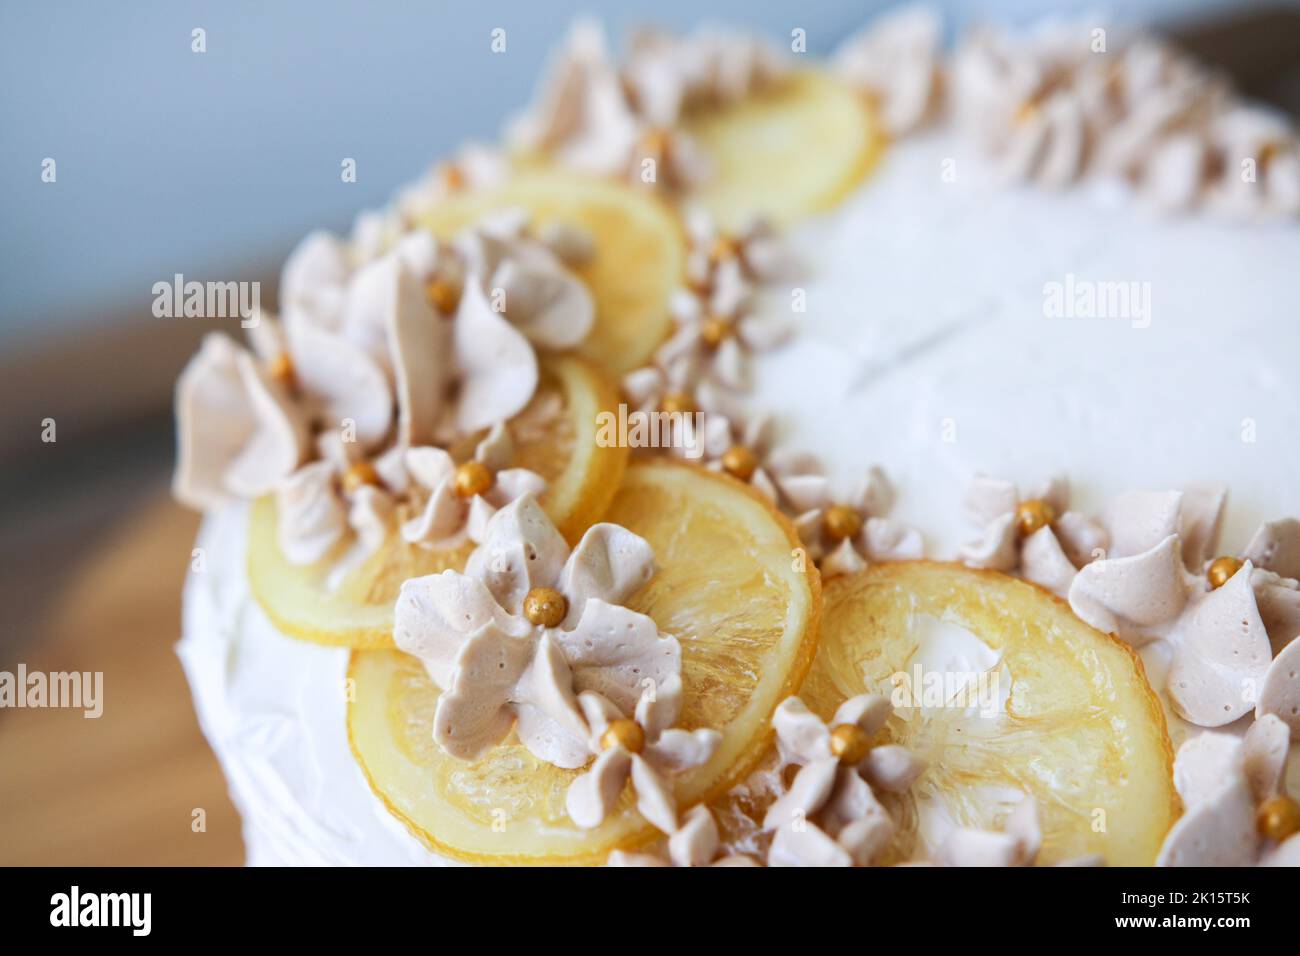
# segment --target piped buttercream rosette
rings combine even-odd
[[[706,214],[693,210],[687,217],[689,245],[686,274],[687,285],[675,293],[669,305],[677,326],[673,336],[656,352],[655,361],[674,380],[744,391],[749,385],[749,359],[754,353],[767,351],[789,340],[794,324],[769,312],[762,314],[755,308],[760,290],[801,274],[800,262],[767,224],[759,221],[732,235],[719,232]]]
[[[786,791],[767,809],[762,828],[774,833],[766,861],[772,866],[867,866],[879,861],[893,838],[896,828],[887,810],[879,803],[872,788],[895,792],[905,791],[924,770],[924,762],[905,748],[895,745],[872,746],[873,738],[893,712],[888,700],[878,695],[863,694],[844,701],[828,724],[808,709],[798,697],[788,698],[779,705],[772,719],[783,766],[795,765],[800,768]]]
[[[838,75],[852,86],[867,93],[873,102],[885,131],[892,136],[900,136],[915,130],[934,118],[942,100],[942,23],[934,10],[926,7],[909,7],[878,18],[864,30],[843,42],[834,55],[834,66]]]
[[[1095,24],[1061,23],[1020,37],[986,28],[970,34],[954,54],[951,85],[957,121],[992,158],[999,175],[1007,180],[1060,188],[1092,175],[1125,181],[1142,201],[1160,210],[1179,211],[1200,208],[1239,218],[1293,217],[1300,212],[1300,143],[1292,126],[1278,115],[1238,102],[1222,79],[1168,44],[1147,36],[1128,36]]]
[[[686,109],[735,102],[784,74],[784,63],[771,48],[751,37],[702,29],[691,36],[678,36],[654,30],[636,32],[621,65],[612,54],[601,26],[585,19],[576,23],[550,68],[534,104],[511,123],[506,136],[517,147],[545,152],[565,165],[584,172],[627,179],[680,192],[702,182],[711,172],[708,162],[681,124]]]
[[[666,841],[666,855],[618,850],[612,851],[608,859],[608,866],[627,867],[703,867],[756,867],[762,865],[747,854],[726,852],[714,815],[705,805],[697,805],[684,814],[680,826]]]
[[[510,439],[501,424],[530,403],[539,379],[537,349],[569,349],[584,340],[595,318],[590,293],[565,265],[590,253],[572,229],[533,237],[524,215],[509,211],[481,222],[446,244],[421,231],[402,236],[388,252],[356,268],[353,250],[325,234],[310,235],[287,261],[282,284],[287,312],[283,323],[264,315],[250,333],[256,355],[222,336],[210,337],[182,375],[176,392],[180,453],[175,482],[176,496],[197,507],[212,507],[226,500],[277,494],[280,549],[292,564],[310,564],[322,558],[351,529],[368,553],[381,547],[399,501],[423,512],[403,526],[405,540],[431,547],[452,547],[480,533],[494,510],[527,492],[540,493],[545,485],[534,473],[509,468]],[[442,445],[489,428],[469,463],[455,463]],[[466,464],[476,466],[476,481],[458,483]]]
[[[1180,747],[1174,765],[1174,782],[1186,810],[1167,835],[1156,863],[1162,866],[1300,866],[1300,833],[1283,835],[1289,826],[1278,828],[1273,815],[1284,814],[1300,821],[1300,808],[1284,791],[1291,733],[1286,725],[1274,715],[1262,715],[1241,738],[1209,731],[1190,738]]]
[[[981,537],[961,549],[960,558],[969,566],[1010,572],[1018,570],[1022,577],[1062,595],[1066,594],[1077,570],[1104,552],[1108,539],[1106,531],[1099,523],[1069,509],[1069,490],[1065,478],[1055,477],[1023,496],[1012,482],[987,476],[977,476],[967,491],[964,508],[969,519],[983,528]]]
[[[810,492],[802,503],[807,507],[795,517],[795,525],[810,557],[817,562],[823,577],[856,573],[865,569],[870,561],[919,559],[923,556],[924,542],[916,529],[886,516],[893,503],[894,489],[882,470],[873,466],[867,472],[851,497],[836,497],[827,483],[805,483],[799,490]]]
[[[1167,687],[1173,709],[1190,722],[1210,728],[1228,724],[1249,712],[1274,713],[1295,727],[1300,721],[1292,709],[1300,695],[1293,677],[1294,638],[1300,633],[1300,584],[1279,572],[1300,572],[1292,558],[1300,541],[1300,523],[1289,520],[1264,524],[1239,558],[1209,560],[1217,545],[1227,491],[1222,486],[1201,482],[1178,492],[1132,492],[1115,499],[1100,517],[1112,542],[1107,557],[1082,568],[1070,586],[1069,597],[1073,610],[1087,622],[1137,645],[1162,638],[1170,643],[1172,654]],[[1256,567],[1251,559],[1266,561],[1266,567]]]
[[[644,539],[614,524],[596,524],[572,551],[530,494],[502,508],[488,521],[482,544],[472,553],[464,573],[450,571],[405,582],[397,602],[394,637],[399,648],[419,658],[441,692],[434,717],[433,738],[452,756],[471,761],[513,732],[536,757],[566,769],[592,765],[571,784],[567,804],[575,824],[596,827],[614,807],[629,778],[636,793],[636,807],[648,821],[669,835],[678,829],[671,775],[709,760],[720,738],[711,730],[684,731],[673,727],[681,710],[680,646],[675,638],[661,634],[652,619],[621,605],[654,575],[653,554]]]

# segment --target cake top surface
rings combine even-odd
[[[276,502],[264,541],[254,532],[253,589],[282,630],[323,640],[279,598],[309,584],[362,624],[324,623],[326,643],[397,647],[419,660],[435,693],[430,736],[443,753],[472,764],[516,741],[537,761],[565,771],[562,821],[617,862],[855,864],[917,859],[960,866],[1096,860],[1094,844],[1063,837],[1059,795],[1016,780],[948,800],[931,786],[943,762],[881,678],[831,702],[816,697],[829,639],[826,622],[801,701],[801,653],[771,658],[781,703],[758,682],[738,712],[710,711],[691,650],[705,619],[667,616],[648,599],[657,571],[676,584],[677,544],[656,555],[658,525],[615,498],[626,458],[682,458],[748,488],[770,516],[744,525],[799,572],[778,646],[814,645],[823,582],[832,618],[878,567],[936,557],[1020,577],[1065,601],[1034,612],[1142,652],[1134,699],[1151,695],[1151,753],[1182,744],[1165,790],[1187,810],[1162,840],[1161,862],[1252,862],[1300,852],[1267,813],[1285,817],[1287,736],[1296,733],[1294,665],[1300,622],[1300,524],[1281,477],[1296,467],[1297,396],[1286,360],[1300,345],[1284,310],[1300,289],[1292,262],[1300,251],[1300,149],[1284,121],[1237,100],[1220,80],[1160,42],[1071,23],[1020,36],[980,30],[945,55],[933,16],[907,10],[846,41],[830,64],[812,67],[740,33],[638,34],[616,60],[598,27],[580,23],[551,65],[533,104],[507,126],[508,151],[471,147],[359,223],[348,240],[313,234],[285,264],[280,319],[262,315],[248,349],[213,336],[178,384],[178,497],[204,509],[269,495]],[[1005,675],[1012,695],[981,717],[1003,731],[1017,719],[1017,651],[966,621],[974,647],[934,664],[940,671]],[[740,790],[719,787],[767,715],[779,741]],[[400,817],[447,856],[476,856],[419,821]],[[388,806],[401,803],[370,759],[357,755]],[[638,818],[662,834],[663,853],[645,853]],[[617,413],[598,401],[611,374],[622,379]],[[958,588],[999,595],[1002,585],[974,575]],[[678,480],[637,465],[656,494]],[[591,523],[612,503],[632,524]],[[617,241],[649,258],[609,262]],[[667,283],[635,282],[662,260]],[[1106,847],[1142,856],[1136,835]],[[585,373],[556,362],[577,347]],[[627,184],[577,187],[573,174]],[[1135,656],[1105,664],[1129,676]],[[1008,596],[1027,615],[1037,598]],[[595,410],[594,449],[582,445]]]

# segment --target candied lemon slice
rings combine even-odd
[[[392,647],[393,607],[402,583],[410,578],[464,567],[470,546],[449,550],[429,549],[404,542],[396,528],[412,514],[404,504],[385,545],[335,580],[334,576],[356,542],[351,536],[315,565],[293,565],[284,558],[277,541],[275,500],[268,496],[253,504],[249,536],[248,566],[251,590],[273,623],[286,634],[318,643],[362,648]],[[540,502],[562,533],[573,543],[603,514],[616,492],[630,453],[627,448],[597,445],[598,413],[617,408],[618,391],[590,362],[572,357],[556,357],[544,362],[539,388],[530,405],[509,424],[515,444],[515,466],[531,469],[549,481]]]
[[[759,92],[736,104],[720,108],[702,107],[687,116],[684,126],[708,158],[712,168],[710,178],[689,196],[711,212],[722,228],[741,229],[757,215],[780,225],[828,208],[841,200],[863,177],[879,152],[880,136],[864,99],[824,72],[798,72],[768,90]]]
[[[675,780],[681,808],[725,792],[748,773],[769,747],[771,711],[802,681],[814,651],[820,607],[819,576],[802,571],[794,529],[757,494],[730,479],[690,466],[663,461],[631,465],[606,518],[643,535],[654,548],[658,571],[652,581],[628,603],[681,641],[685,695],[681,727],[716,727],[724,737],[714,759]],[[438,693],[417,660],[395,651],[360,651],[353,654],[354,699],[348,714],[352,747],[373,788],[390,810],[435,851],[457,859],[486,863],[570,864],[603,862],[611,849],[641,845],[657,834],[633,809],[630,788],[616,810],[597,828],[583,831],[570,821],[565,810],[565,790],[578,771],[561,770],[534,758],[513,736],[472,764],[447,756],[432,739],[432,721]]]
[[[902,562],[875,566],[861,574],[828,581],[822,642],[801,694],[808,706],[826,719],[844,699],[867,690],[889,694],[906,687],[916,707],[897,709],[882,734],[920,754],[929,764],[923,775],[893,807],[900,824],[899,858],[908,858],[925,849],[926,814],[938,814],[949,824],[999,829],[1011,792],[1030,793],[1038,802],[1044,840],[1039,863],[1051,863],[1086,854],[1101,854],[1110,865],[1150,865],[1179,810],[1172,782],[1172,752],[1160,703],[1146,679],[1140,660],[1127,646],[1081,622],[1061,600],[1030,584],[998,573],[933,562]],[[985,645],[987,672],[999,675],[978,696],[975,681],[953,681],[953,667],[969,667],[980,658],[953,642],[955,636]],[[924,697],[926,668],[946,679],[944,690]],[[906,685],[894,675],[909,674]]]
[[[590,261],[574,268],[592,292],[596,309],[595,325],[578,350],[617,377],[644,364],[672,329],[668,301],[683,279],[685,250],[682,230],[674,214],[654,195],[614,182],[586,179],[563,173],[521,170],[502,188],[454,195],[420,216],[421,225],[446,238],[492,212],[509,207],[522,207],[531,213],[538,228],[557,222],[574,223],[592,233],[595,252]]]

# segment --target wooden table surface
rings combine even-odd
[[[24,658],[29,671],[103,671],[103,715],[87,720],[79,709],[0,709],[0,865],[240,865],[244,858],[238,817],[229,799],[221,771],[199,730],[180,663],[173,649],[180,633],[181,588],[198,518],[163,497],[128,515],[62,588],[42,638]],[[193,830],[196,808],[204,810],[206,831]]]

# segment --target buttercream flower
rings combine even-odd
[[[745,415],[733,408],[729,412],[720,410],[730,405],[720,399],[705,416],[701,442],[704,462],[710,470],[721,471],[753,487],[788,514],[801,515],[819,507],[827,498],[829,483],[818,460],[809,454],[775,446],[774,420],[768,415]]]
[[[296,469],[309,452],[309,426],[305,415],[294,399],[287,376],[280,373],[274,361],[261,360],[223,334],[209,334],[181,374],[176,387],[178,462],[172,486],[177,499],[195,508],[214,508],[237,498],[252,498],[270,492]]]
[[[1161,866],[1300,866],[1300,805],[1284,791],[1291,733],[1282,721],[1268,714],[1257,720],[1242,738],[1209,731],[1189,739],[1179,748],[1174,767],[1174,783],[1184,805],[1184,813],[1167,834],[1156,863]]]
[[[281,553],[292,564],[312,564],[322,559],[351,531],[357,538],[361,557],[376,552],[388,537],[397,506],[397,496],[406,490],[408,479],[401,461],[402,449],[398,445],[368,460],[356,442],[346,441],[339,430],[327,430],[318,435],[316,443],[320,459],[304,465],[276,486],[277,538]]]
[[[1113,633],[1132,644],[1141,644],[1154,638],[1183,611],[1194,582],[1188,568],[1199,568],[1217,538],[1225,492],[1222,485],[1205,483],[1189,485],[1184,491],[1155,492],[1141,491],[1124,493],[1111,501],[1099,517],[1109,542],[1105,555],[1082,568],[1069,585],[1068,598],[1072,608],[1081,619],[1099,629]]]
[[[423,446],[405,451],[406,472],[429,494],[422,513],[403,524],[402,535],[405,540],[433,548],[447,549],[457,547],[468,539],[477,542],[484,540],[487,524],[499,509],[527,494],[541,495],[547,484],[542,477],[527,469],[508,467],[514,455],[513,443],[505,426],[499,423],[477,444],[473,458],[459,464],[442,448]]]
[[[682,690],[680,677],[675,674],[648,687],[637,701],[634,718],[627,718],[622,710],[599,692],[583,691],[576,700],[587,730],[586,740],[595,759],[588,770],[573,780],[566,794],[566,805],[570,818],[584,829],[598,826],[613,809],[629,779],[636,794],[636,808],[643,817],[662,832],[673,836],[678,828],[677,807],[670,777],[709,761],[721,741],[720,733],[709,729],[688,731],[672,727],[680,714]]]
[[[639,32],[633,39],[626,66],[621,70],[610,54],[600,25],[583,20],[573,26],[568,41],[552,65],[532,110],[512,123],[508,135],[515,144],[548,153],[564,164],[581,170],[681,190],[700,182],[710,173],[706,159],[680,125],[682,113],[687,107],[733,102],[781,74],[780,62],[765,45],[749,38],[703,32],[685,39],[653,31]]]
[[[873,466],[868,471],[855,494],[847,500],[834,498],[824,486],[809,508],[795,518],[795,525],[810,557],[817,562],[824,577],[862,571],[869,561],[917,559],[923,556],[923,541],[918,531],[893,519],[882,517],[892,505],[894,492],[882,470]]]
[[[1257,713],[1277,713],[1282,719],[1300,725],[1297,715],[1288,712],[1300,697],[1293,677],[1293,658],[1300,655],[1289,647],[1300,630],[1300,583],[1266,568],[1255,568],[1251,554],[1281,570],[1294,571],[1294,555],[1300,552],[1300,522],[1271,522],[1258,529],[1242,558],[1224,556],[1208,561],[1217,544],[1226,492],[1222,485],[1199,482],[1180,492],[1131,492],[1114,499],[1101,516],[1111,541],[1109,556],[1080,570],[1068,591],[1072,610],[1089,624],[1136,644],[1164,637],[1172,648],[1167,688],[1174,711],[1199,726],[1216,727],[1235,721],[1254,708]]]
[[[1273,659],[1268,634],[1261,618],[1251,582],[1253,568],[1247,561],[1230,580],[1192,603],[1180,617],[1169,636],[1175,647],[1166,686],[1173,709],[1186,719],[1201,726],[1214,727],[1233,722],[1256,707],[1258,692]]]
[[[1118,111],[1094,150],[1099,172],[1124,178],[1131,183],[1140,195],[1161,209],[1172,210],[1188,209],[1202,201],[1214,158],[1211,139],[1211,124],[1226,105],[1227,91],[1223,84],[1191,60],[1164,44],[1144,39],[1117,51],[1116,60],[1105,77]]]
[[[834,59],[837,73],[853,86],[868,93],[874,102],[884,129],[893,136],[900,136],[918,127],[935,114],[941,96],[942,78],[940,62],[941,21],[933,10],[923,7],[909,7],[880,18],[860,33],[844,41],[837,50]]]
[[[667,858],[651,853],[616,850],[610,853],[607,865],[623,867],[699,867],[703,866],[724,867],[757,867],[759,863],[747,855],[734,853],[719,855],[722,848],[717,825],[713,815],[705,805],[697,805],[687,812],[680,826],[666,841]]]
[[[748,304],[754,286],[792,279],[803,273],[803,265],[789,246],[765,220],[757,219],[741,230],[731,233],[720,230],[705,211],[694,207],[686,213],[686,223],[689,242],[685,275],[690,288],[698,294],[709,311],[718,314],[735,314]]]
[[[583,766],[590,758],[588,729],[575,705],[575,694],[593,690],[623,712],[634,712],[645,687],[668,687],[680,673],[680,649],[675,638],[661,635],[651,619],[619,605],[643,586],[653,573],[652,551],[644,540],[619,526],[601,523],[590,528],[572,552],[533,497],[527,494],[498,511],[487,523],[483,542],[472,554],[463,573],[451,571],[405,581],[396,603],[394,637],[399,648],[421,659],[433,682],[442,690],[434,717],[434,739],[456,758],[473,759],[502,740],[514,727],[524,745],[539,758],[568,769]]]
[[[960,549],[960,559],[970,566],[1010,572],[1018,569],[1023,577],[1064,596],[1068,591],[1077,569],[1091,561],[1108,543],[1107,531],[1099,523],[1068,509],[1069,491],[1064,478],[1052,478],[1023,498],[1014,483],[986,476],[977,476],[968,490],[965,502],[967,517],[984,529],[981,539]]]
[[[933,861],[936,865],[959,867],[1008,867],[1033,866],[1042,843],[1036,800],[1026,795],[1008,813],[1001,831],[962,827],[951,830],[934,853]],[[1072,865],[1080,865],[1081,861],[1072,861]]]
[[[363,446],[374,447],[388,435],[396,405],[399,438],[408,448],[447,438],[452,431],[472,432],[506,420],[529,403],[539,379],[535,349],[568,349],[584,339],[594,321],[594,308],[585,285],[568,271],[565,261],[547,243],[526,233],[527,217],[510,211],[485,219],[447,244],[420,230],[399,237],[388,252],[352,271],[340,247],[319,236],[309,237],[286,265],[285,276],[289,352],[305,399],[315,406],[317,417],[332,424],[350,420]],[[574,255],[578,236],[553,236],[555,247]]]
[[[898,745],[872,746],[872,738],[884,725],[893,710],[886,698],[865,693],[843,702],[828,725],[808,709],[798,697],[786,698],[772,717],[782,763],[801,766],[788,790],[767,809],[762,828],[775,831],[767,861],[770,866],[836,866],[869,865],[879,860],[895,833],[894,823],[873,792],[873,787],[893,792],[904,792],[924,770],[924,762],[909,751]]]
[[[467,192],[491,189],[505,184],[510,174],[510,161],[499,148],[479,143],[466,143],[449,159],[438,162],[431,166],[422,178],[404,189],[398,194],[395,205],[401,216],[408,223],[416,220],[439,203],[450,197]]]
[[[654,364],[630,371],[622,380],[622,391],[630,406],[628,414],[629,437],[635,428],[638,436],[635,448],[640,451],[660,451],[689,460],[700,461],[704,455],[705,391],[687,375],[688,369],[681,365],[666,369]]]
[[[549,68],[539,94],[530,111],[513,122],[508,135],[515,144],[548,152],[562,163],[583,171],[604,175],[624,175],[632,150],[643,132],[644,124],[636,115],[629,102],[620,75],[610,55],[605,35],[598,22],[582,19],[572,26],[567,40]]]
[[[736,103],[782,78],[787,72],[786,62],[773,47],[756,36],[704,27],[684,37],[653,29],[642,29],[632,34],[622,74],[638,112],[651,122],[666,126],[678,124],[684,111],[693,107],[727,105]]]
[[[993,158],[1000,178],[1015,181],[1031,180],[1058,187],[1073,181],[1082,173],[1089,134],[1085,99],[1071,81],[1088,53],[1086,31],[1044,32],[1019,41],[987,29],[973,32],[957,51],[953,66],[954,89],[958,121]]]
[[[1235,107],[1212,121],[1209,137],[1219,160],[1220,175],[1209,183],[1206,202],[1210,208],[1238,217],[1261,218],[1293,217],[1300,213],[1300,139],[1286,119],[1274,113],[1252,107]]]
[[[801,266],[769,226],[759,221],[733,235],[718,231],[708,216],[697,210],[688,215],[689,246],[686,272],[688,286],[673,295],[669,306],[677,325],[675,333],[656,353],[655,361],[673,381],[693,387],[715,383],[731,390],[746,387],[748,354],[768,350],[786,341],[793,325],[770,310],[754,310],[757,286],[797,275]]]

